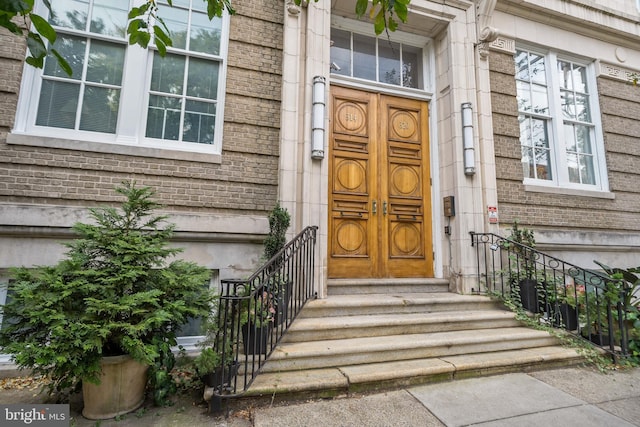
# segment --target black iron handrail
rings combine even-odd
[[[628,332],[627,311],[623,304],[629,291],[624,281],[614,279],[597,271],[588,270],[554,257],[522,244],[492,233],[479,233],[471,232],[471,243],[476,249],[477,263],[478,293],[498,294],[517,302],[525,309],[538,315],[539,321],[557,327],[565,328],[570,334],[589,340],[609,353],[615,358],[628,355]]]
[[[220,327],[219,338],[215,340],[215,350],[222,356],[221,365],[226,369],[216,377],[212,392],[214,398],[227,398],[241,395],[248,389],[271,353],[307,301],[316,296],[314,285],[315,248],[317,226],[310,226],[303,230],[261,267],[247,279],[235,279],[221,280],[222,287],[217,310],[217,316]]]

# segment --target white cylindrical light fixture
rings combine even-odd
[[[473,123],[472,106],[470,102],[461,104],[462,114],[464,164],[464,171],[465,175],[475,175],[475,161],[474,144]]]
[[[312,133],[311,138],[312,146],[311,157],[314,159],[324,159],[324,137],[325,131],[324,127],[325,115],[325,78],[322,76],[314,76],[313,81],[312,108]]]

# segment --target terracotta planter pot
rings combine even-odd
[[[83,392],[84,406],[82,414],[85,418],[94,420],[109,419],[133,411],[141,406],[144,401],[148,367],[134,360],[128,355],[104,357],[101,363],[101,383],[98,385],[86,382],[83,383]]]

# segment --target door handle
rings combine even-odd
[[[387,213],[387,201],[383,201],[383,215],[386,215]]]
[[[378,201],[374,200],[372,202],[372,214],[376,214],[377,212],[377,202]]]

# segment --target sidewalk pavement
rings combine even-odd
[[[84,419],[78,412],[81,408],[81,402],[71,402],[72,426],[128,427],[133,426],[160,426],[277,427],[408,426],[430,427],[479,426],[487,427],[516,426],[608,427],[640,426],[640,368],[600,373],[592,368],[572,367],[560,369],[499,375],[414,386],[399,390],[337,398],[329,400],[312,400],[265,405],[252,400],[243,400],[233,404],[228,418],[208,415],[206,406],[198,402],[198,396],[181,396],[175,406],[164,408],[146,407],[135,413],[126,415],[119,420],[106,420],[98,423]],[[28,391],[0,390],[0,403],[37,403],[39,398]]]

